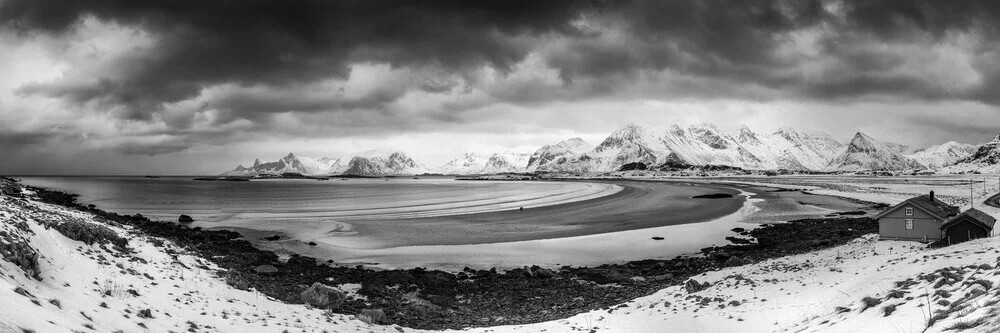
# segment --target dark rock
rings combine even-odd
[[[664,237],[655,236],[651,238],[654,240],[664,240]]]
[[[719,262],[724,262],[732,258],[732,255],[726,252],[716,252],[712,254],[713,259],[714,259]]]
[[[646,170],[648,166],[644,163],[640,162],[630,162],[632,163],[627,163],[623,165],[619,168],[619,171],[642,170]]]
[[[594,282],[600,284],[607,284],[623,282],[629,279],[616,269],[594,268],[590,269],[586,269],[576,272],[576,275],[581,279]]]
[[[385,312],[381,309],[363,309],[358,314],[359,318],[367,318],[371,324],[378,324],[382,322],[385,317]]]
[[[689,279],[684,285],[685,289],[688,293],[696,293],[706,289],[712,285],[707,282],[700,283],[693,279]]]
[[[274,266],[270,265],[260,265],[253,268],[253,271],[259,274],[274,274],[278,273],[278,269]]]
[[[141,318],[145,318],[149,319],[153,318],[153,316],[151,310],[151,309],[146,308],[148,309],[144,309],[137,312],[137,317]]]
[[[190,223],[194,222],[193,218],[187,215],[180,215],[178,219],[178,222],[181,223]]]
[[[732,194],[722,193],[713,193],[715,194],[710,194],[694,196],[691,198],[717,199],[728,198],[732,198],[733,196]]]
[[[736,228],[732,228],[734,229],[730,230],[736,233],[742,233],[746,231],[744,228],[738,227]]]
[[[318,282],[314,282],[310,287],[303,291],[300,295],[300,300],[304,303],[311,305],[318,308],[339,308],[346,298],[346,296],[343,292],[328,286],[322,284]]]
[[[278,235],[272,235],[274,236],[265,237],[264,239],[268,241],[276,241],[280,239],[281,237]]]
[[[307,244],[310,246],[316,246],[319,245],[315,242],[312,242],[312,241]]]
[[[538,278],[553,278],[557,276],[558,276],[557,273],[549,269],[544,268],[540,268],[533,271],[533,275]]]
[[[649,280],[654,281],[668,281],[674,278],[673,274],[669,273],[668,273],[666,274],[651,276],[645,277]]]

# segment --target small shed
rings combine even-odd
[[[995,223],[996,219],[989,215],[977,209],[972,208],[964,212],[945,221],[941,227],[944,237],[943,241],[948,245],[955,244],[975,239],[990,237],[992,234],[992,230]]]

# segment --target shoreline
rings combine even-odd
[[[455,329],[532,323],[562,319],[579,313],[602,309],[676,285],[707,271],[759,262],[768,259],[840,245],[878,229],[870,218],[834,218],[794,221],[778,226],[769,225],[741,234],[759,240],[759,244],[730,245],[721,250],[707,249],[706,256],[682,257],[663,260],[652,259],[588,267],[562,267],[556,271],[533,267],[503,271],[467,269],[456,274],[421,268],[401,270],[373,270],[360,267],[335,267],[319,263],[314,257],[293,256],[286,261],[281,260],[272,252],[262,250],[239,238],[236,232],[202,230],[172,223],[152,221],[139,215],[130,216],[111,213],[76,203],[74,195],[32,187],[38,200],[89,213],[113,223],[120,223],[146,235],[166,239],[223,269],[215,272],[215,276],[240,289],[250,288],[287,303],[300,304],[299,293],[313,282],[337,285],[354,283],[362,285],[358,293],[366,297],[365,301],[352,299],[335,311],[339,313],[352,314],[376,306],[386,311],[386,322],[420,329]],[[274,273],[258,273],[255,269],[259,265],[274,266]]]

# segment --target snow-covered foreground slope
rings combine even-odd
[[[21,268],[7,260],[0,260],[0,332],[285,332],[398,332],[397,326],[372,326],[346,315],[328,315],[320,310],[278,302],[256,292],[236,290],[214,275],[217,268],[210,262],[188,254],[167,242],[157,245],[160,241],[133,233],[129,229],[107,225],[94,219],[92,215],[59,207],[0,195],[0,229],[9,240],[12,234],[27,239],[37,254],[41,281],[26,276]],[[53,228],[45,228],[42,223],[68,223],[101,225],[128,239],[133,253],[126,253],[108,246],[93,246],[67,238]]]
[[[670,287],[653,294],[606,309],[582,314],[563,320],[531,325],[497,328],[493,331],[548,332],[588,331],[607,332],[945,332],[996,332],[1000,324],[993,316],[1000,314],[1000,271],[996,268],[1000,238],[978,240],[941,249],[928,250],[920,243],[877,240],[877,235],[870,235],[845,245],[806,254],[770,260],[756,264],[709,272],[693,279],[698,282],[711,284],[707,289],[691,293],[683,286]],[[972,329],[952,330],[959,324],[978,324]],[[927,328],[928,317],[938,317],[933,325]],[[893,307],[888,316],[886,306]]]

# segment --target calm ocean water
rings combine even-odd
[[[151,218],[175,221],[180,214],[190,215],[200,222],[224,222],[229,225],[238,224],[239,220],[279,219],[283,221],[326,219],[347,220],[397,218],[448,215],[510,209],[526,205],[539,206],[587,197],[608,189],[591,184],[550,182],[505,182],[459,181],[449,178],[412,179],[408,178],[330,180],[326,181],[304,180],[274,180],[243,182],[194,181],[191,177],[170,177],[156,178],[134,177],[19,177],[25,184],[59,190],[80,195],[79,200],[85,204],[93,204],[102,209],[123,214],[140,213]]]

